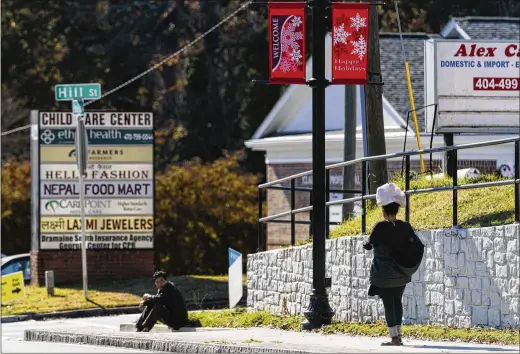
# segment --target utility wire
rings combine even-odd
[[[140,74],[127,81],[113,89],[107,92],[100,96],[100,98],[89,101],[85,103],[85,107],[86,106],[96,101],[100,100],[113,93],[130,84],[158,68],[175,57],[187,50],[205,37],[216,29],[221,26],[247,7],[251,4],[253,0],[249,0],[218,23],[205,32],[200,36],[169,56]],[[2,132],[0,136],[4,136],[20,131],[31,128],[31,124],[24,126],[20,127],[3,132]]]

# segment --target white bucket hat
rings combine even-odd
[[[404,207],[406,204],[406,199],[405,194],[396,184],[392,183],[387,183],[377,188],[376,197],[376,201],[378,206],[384,206],[394,202],[398,204],[399,206]]]

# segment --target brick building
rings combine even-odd
[[[312,89],[304,85],[290,85],[250,140],[245,145],[252,150],[265,152],[267,182],[298,173],[312,169]],[[489,40],[511,40],[519,38],[520,19],[516,18],[494,18],[469,17],[452,19],[439,34],[411,33],[403,34],[404,44],[410,66],[415,102],[418,111],[419,131],[423,148],[430,147],[431,130],[425,126],[430,123],[421,107],[425,106],[425,88],[433,83],[425,81],[425,61],[431,60],[425,50],[425,42],[434,38]],[[384,81],[383,92],[383,103],[386,149],[390,153],[418,149],[411,116],[407,133],[407,117],[410,107],[399,34],[393,33],[380,33],[380,40],[382,76]],[[344,86],[332,85],[326,89],[326,164],[343,162],[344,91]],[[484,173],[492,173],[502,164],[513,165],[513,146],[499,145],[485,148],[462,150],[458,153],[459,168],[475,167]],[[290,244],[290,225],[270,223],[267,228],[267,242],[270,249]],[[269,189],[267,196],[267,215],[273,215],[290,209],[290,192]],[[510,137],[513,135],[455,135],[453,142],[457,145]],[[356,89],[357,108],[356,158],[363,157],[363,141],[361,123],[360,87]],[[326,77],[331,78],[331,38],[329,34],[326,39]],[[433,154],[431,165],[434,173],[442,172],[444,154]],[[331,188],[340,188],[342,184],[342,170],[331,170]],[[296,208],[309,205],[309,192],[296,192]],[[296,231],[297,241],[309,236],[309,226],[297,225]],[[388,160],[389,173],[401,171],[402,159]],[[312,186],[312,176],[306,176],[295,181],[297,186]],[[443,136],[433,134],[432,147],[444,146]],[[412,156],[411,163],[413,170],[420,172],[419,156]],[[308,213],[299,213],[295,219],[309,220]],[[307,63],[307,79],[311,76],[312,58]],[[430,156],[424,155],[426,171],[430,169]],[[360,166],[357,167],[356,184],[360,181]],[[407,139],[404,145],[406,132]]]

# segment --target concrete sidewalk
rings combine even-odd
[[[274,353],[359,353],[363,352],[396,353],[440,353],[519,353],[519,348],[514,346],[484,345],[468,343],[436,342],[404,339],[406,346],[398,347],[381,347],[380,343],[387,338],[358,337],[342,335],[324,335],[316,333],[296,332],[261,328],[241,329],[229,329],[187,328],[177,331],[171,332],[163,326],[158,326],[156,331],[145,333],[118,331],[114,329],[107,329],[79,328],[75,329],[57,328],[51,330],[35,329],[25,330],[24,337],[25,341],[37,341],[99,345],[166,352],[193,353],[201,352],[212,353],[251,353],[255,352]],[[120,329],[125,329],[124,324]]]

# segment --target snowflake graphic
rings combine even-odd
[[[357,54],[361,61],[366,54],[367,50],[367,43],[363,36],[361,34],[358,39],[359,40],[353,41],[351,41],[352,46],[354,47],[351,53],[352,54]]]
[[[352,28],[356,28],[356,31],[359,31],[359,29],[367,26],[366,21],[367,20],[365,17],[361,17],[359,13],[357,13],[355,17],[351,17],[350,19],[351,23],[350,27]]]
[[[300,63],[300,61],[303,57],[299,49],[293,49],[293,51],[291,53],[291,60],[295,62],[295,63],[299,65]]]
[[[300,47],[298,41],[303,39],[303,33],[300,31],[295,31],[291,28],[289,28],[289,30],[285,32],[284,37],[282,41],[282,51],[286,51],[291,47],[294,49],[300,49]]]
[[[280,64],[280,70],[285,73],[289,72],[290,71],[295,71],[296,68],[295,65],[285,58],[284,58]]]
[[[302,18],[300,16],[296,16],[292,19],[291,23],[293,28],[295,28],[301,26],[303,22],[302,23]]]
[[[335,26],[334,29],[334,45],[341,43],[345,44],[347,43],[347,39],[350,35],[350,33],[345,31],[344,25],[343,23],[339,26]]]

